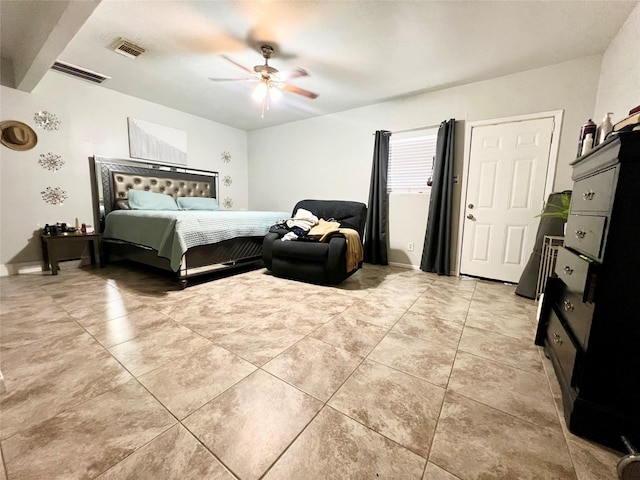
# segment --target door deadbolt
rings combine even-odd
[[[474,204],[470,203],[469,205],[468,203],[468,208],[471,209],[473,209],[474,208]]]

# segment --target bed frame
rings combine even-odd
[[[98,232],[103,233],[106,215],[119,208],[118,203],[127,201],[127,191],[132,188],[170,194],[175,198],[189,196],[218,198],[218,172],[197,170],[175,165],[165,165],[148,162],[94,156],[90,159],[94,218],[94,223]],[[190,278],[225,269],[230,269],[252,265],[261,266],[263,236],[257,237],[240,237],[213,244],[190,248],[185,254],[178,272],[173,272],[168,259],[160,257],[155,249],[123,241],[108,239],[103,240],[104,255],[107,261],[111,258],[130,260],[174,273],[182,288],[186,287]]]

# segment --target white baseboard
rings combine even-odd
[[[392,266],[402,268],[417,270],[419,270],[419,266],[409,264],[394,262],[389,262],[389,265]]]
[[[22,263],[0,264],[0,276],[4,276],[15,275],[22,273],[34,273],[43,271],[42,262],[35,263],[33,262],[20,262]]]
[[[13,275],[44,272],[42,260],[37,262],[23,262],[7,264],[0,264],[0,277]],[[86,255],[79,259],[73,260],[64,260],[59,262],[59,266],[60,270],[66,270],[72,268],[77,268],[82,265],[90,264],[90,256]]]

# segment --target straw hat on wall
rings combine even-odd
[[[14,150],[23,151],[33,148],[37,142],[37,136],[34,130],[26,124],[18,121],[9,120],[9,121],[0,122],[0,129],[1,131],[0,142],[7,147]]]

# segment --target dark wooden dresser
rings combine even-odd
[[[535,343],[544,347],[546,355],[551,359],[562,390],[565,418],[571,432],[622,451],[621,435],[625,435],[636,444],[640,444],[640,131],[619,134],[572,162],[574,186],[564,245],[559,251],[555,268],[558,278],[548,278]]]

